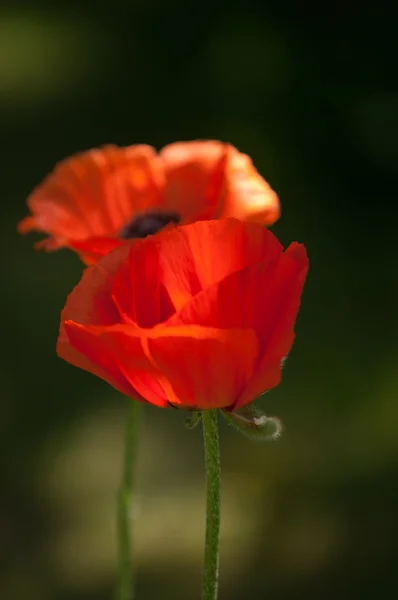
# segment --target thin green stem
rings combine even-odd
[[[219,552],[220,510],[220,458],[217,413],[216,409],[203,411],[202,418],[204,439],[205,459],[207,489],[206,502],[206,531],[205,546],[204,575],[202,593],[202,600],[217,600],[218,592]]]
[[[118,545],[118,560],[119,564],[116,600],[133,600],[133,590],[134,582],[132,562],[132,531],[134,491],[134,477],[138,446],[139,429],[142,406],[140,402],[128,399],[128,410],[126,426],[124,455],[121,486],[119,491],[118,512],[118,527],[117,531]]]

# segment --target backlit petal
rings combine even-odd
[[[206,328],[194,325],[183,327],[159,328],[152,331],[148,339],[148,349],[153,360],[164,378],[162,385],[170,402],[183,407],[203,409],[228,407],[234,403],[252,376],[258,353],[258,346],[255,334],[252,330]]]
[[[271,389],[280,383],[281,375],[281,360],[288,355],[294,340],[294,327],[300,304],[301,296],[308,270],[309,264],[305,248],[300,244],[292,243],[283,255],[274,274],[271,284],[272,293],[266,294],[264,298],[263,307],[264,319],[260,321],[260,328],[256,330],[261,346],[261,359],[255,375],[239,399],[236,408],[244,405],[252,401],[265,390]]]
[[[123,325],[117,325],[108,327],[96,326],[83,326],[72,321],[67,321],[64,327],[70,343],[76,352],[74,364],[99,376],[123,393],[136,399],[143,400],[160,407],[165,407],[168,403],[164,391],[158,381],[161,375],[148,357],[143,346],[144,337],[138,331]],[[86,367],[85,359],[89,360],[95,367],[95,371]]]
[[[81,357],[70,343],[65,330],[65,321],[71,320],[83,325],[108,325],[120,323],[120,316],[112,298],[112,288],[115,274],[122,261],[127,259],[129,251],[129,244],[125,244],[103,258],[100,262],[89,267],[85,270],[79,283],[69,295],[64,308],[61,313],[60,331],[57,343],[57,352],[60,357],[73,364],[80,364]],[[95,373],[93,364],[80,367]]]
[[[163,234],[158,238],[158,242],[161,246],[161,255],[164,284],[178,312],[191,298],[202,290],[220,281],[232,273],[240,270],[249,265],[266,259],[267,255],[272,255],[282,251],[282,247],[275,236],[256,224],[239,221],[235,219],[217,221],[204,221],[178,228],[173,232]]]
[[[119,230],[135,213],[144,211],[149,207],[159,205],[164,180],[161,162],[154,149],[145,145],[137,145],[124,148],[109,146],[84,152],[71,157],[58,164],[53,171],[33,192],[27,202],[33,215],[26,218],[19,225],[19,232],[24,233],[32,229],[45,232],[52,236],[55,242],[50,249],[65,245],[71,240],[82,240],[88,237],[109,236],[116,234]]]
[[[123,321],[144,328],[149,328],[165,321],[174,313],[175,309],[168,292],[163,282],[163,276],[161,264],[161,246],[154,239],[145,240],[138,239],[130,244],[130,251],[128,259],[121,264],[114,281],[112,288],[112,297]]]
[[[160,155],[164,165],[166,178],[165,201],[169,210],[174,210],[182,216],[182,223],[187,223],[195,220],[212,218],[217,207],[223,182],[227,146],[219,141],[210,140],[208,141],[201,141],[179,142],[171,144],[161,150]]]
[[[263,258],[227,276],[219,282],[215,283],[204,289],[184,305],[182,309],[169,319],[169,324],[192,324],[199,323],[203,326],[225,328],[251,328],[261,337],[263,320],[267,318],[264,312],[264,299],[273,293],[272,286],[274,273],[282,255],[282,248],[275,236],[267,230],[262,229],[264,237],[263,252]]]
[[[233,217],[257,222],[267,226],[272,225],[280,216],[280,203],[277,195],[263,178],[256,170],[249,156],[239,152],[234,147],[230,146],[225,169],[225,182],[223,190],[223,202],[218,216],[222,218]]]
[[[77,252],[82,260],[88,265],[95,263],[114,249],[126,243],[126,241],[115,237],[90,237],[83,240],[69,241],[68,246]]]

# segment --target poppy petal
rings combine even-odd
[[[148,207],[157,206],[160,202],[161,189],[164,183],[161,161],[152,147],[144,145],[137,145],[124,148],[109,146],[84,152],[71,157],[58,164],[53,171],[33,192],[27,202],[33,215],[26,218],[18,225],[21,234],[33,229],[49,233],[56,240],[52,245],[53,249],[67,244],[69,240],[82,240],[88,237],[108,236],[116,234],[135,212],[145,211]]]
[[[162,377],[145,352],[144,346],[145,336],[141,335],[139,331],[128,330],[125,325],[116,325],[108,327],[98,326],[83,326],[72,321],[67,321],[64,326],[69,341],[75,352],[73,364],[99,376],[118,390],[127,395],[142,401],[145,401],[160,407],[166,407],[168,402],[164,392],[157,380]],[[87,367],[87,359],[95,366],[95,370]]]
[[[83,261],[88,265],[95,263],[114,249],[126,243],[126,241],[113,237],[91,237],[83,240],[69,241],[68,246],[77,252]]]
[[[181,309],[195,295],[212,285],[222,280],[229,275],[263,259],[268,253],[276,252],[282,252],[282,247],[276,237],[270,232],[255,224],[231,219],[216,221],[203,221],[177,228],[173,232],[162,234],[152,242],[160,244],[163,278],[164,284],[177,311]],[[276,249],[271,252],[271,246]]]
[[[276,386],[280,383],[281,375],[281,362],[288,354],[293,344],[294,338],[294,327],[300,305],[301,296],[308,270],[309,262],[304,246],[297,243],[292,243],[281,258],[275,271],[271,284],[272,293],[268,294],[264,299],[263,310],[266,317],[261,323],[261,327],[257,332],[261,347],[261,359],[256,373],[239,399],[235,407],[238,408],[252,401],[263,392]]]
[[[212,140],[204,141],[179,142],[168,145],[160,151],[160,156],[164,166],[166,178],[165,201],[169,210],[173,210],[181,215],[181,223],[187,223],[195,220],[212,218],[218,203],[223,182],[227,146],[221,142]]]
[[[112,287],[112,294],[113,300],[118,309],[123,321],[144,328],[149,328],[165,321],[175,312],[174,306],[164,285],[160,260],[161,245],[151,240],[137,240],[131,243],[128,260],[121,263]]]
[[[117,325],[107,327],[97,326],[82,326],[70,320],[64,325],[69,341],[76,351],[74,364],[99,376],[124,393],[163,408],[169,403],[186,408],[201,408],[228,407],[252,375],[257,356],[258,346],[254,332],[238,330],[220,330],[198,326],[169,328],[158,328],[147,330]],[[87,368],[87,358],[96,369]]]
[[[180,311],[170,317],[168,324],[173,325],[199,323],[203,326],[225,328],[250,328],[260,335],[263,321],[267,317],[264,313],[264,299],[273,293],[272,284],[274,272],[282,255],[282,247],[274,235],[266,229],[261,229],[264,236],[263,249],[263,260],[255,262],[229,275],[220,281],[204,289],[184,305]],[[251,260],[249,255],[247,261]]]
[[[251,220],[267,226],[272,225],[280,216],[280,205],[278,196],[256,170],[249,156],[239,152],[235,147],[229,146],[228,159],[226,163],[225,184],[223,195],[223,203],[220,211],[219,218],[233,217],[244,220]]]
[[[126,243],[120,246],[108,254],[97,263],[90,266],[84,270],[80,281],[68,297],[64,308],[61,314],[61,322],[72,320],[84,325],[88,324],[95,325],[108,325],[120,323],[120,316],[112,298],[112,288],[116,272],[119,268],[121,263],[129,257],[130,245]]]
[[[180,227],[173,230],[130,243],[130,259],[121,268],[115,282],[113,291],[115,303],[129,320],[143,327],[148,327],[167,319],[176,311],[180,310],[198,294],[231,274],[259,261],[273,262],[282,254],[282,247],[276,237],[269,231],[255,224],[229,219],[221,221],[203,221]],[[149,289],[151,294],[142,294],[143,289]],[[136,303],[141,298],[141,309]],[[253,289],[253,297],[258,294]],[[235,305],[228,300],[229,306]]]
[[[193,325],[184,327],[157,328],[148,337],[148,349],[153,360],[164,378],[162,385],[170,402],[178,406],[191,409],[222,408],[231,405],[247,384],[252,375],[258,355],[258,345],[255,333],[251,330],[233,329],[224,330]]]
[[[124,381],[123,377],[115,378],[114,374],[109,374],[96,357],[94,347],[92,352],[86,354],[78,349],[71,343],[70,338],[66,330],[65,322],[72,321],[82,326],[107,326],[120,324],[121,317],[117,306],[113,300],[112,294],[115,276],[123,261],[127,261],[130,249],[130,243],[124,243],[97,263],[92,265],[85,270],[79,283],[68,297],[64,308],[61,313],[61,322],[57,345],[57,354],[66,361],[110,382],[116,388],[129,396],[128,389],[129,383]],[[83,342],[89,343],[86,335]],[[80,332],[81,339],[84,334]]]

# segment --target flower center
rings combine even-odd
[[[180,221],[180,215],[175,212],[161,212],[157,210],[150,210],[145,213],[136,216],[120,230],[119,237],[124,239],[137,238],[145,238],[145,237],[156,233],[165,227],[170,223],[178,224]]]

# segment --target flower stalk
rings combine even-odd
[[[220,458],[217,413],[216,409],[202,411],[202,416],[205,456],[206,480],[207,487],[206,500],[206,529],[205,546],[204,573],[202,593],[202,600],[217,600],[218,594],[219,552],[220,510]]]
[[[137,460],[138,440],[141,417],[142,406],[140,402],[128,399],[128,410],[126,426],[124,455],[122,471],[122,479],[119,493],[118,506],[117,538],[118,540],[118,577],[116,595],[116,600],[133,600],[134,594],[134,574],[132,558],[133,535],[132,535],[134,500],[134,482],[135,468]]]

